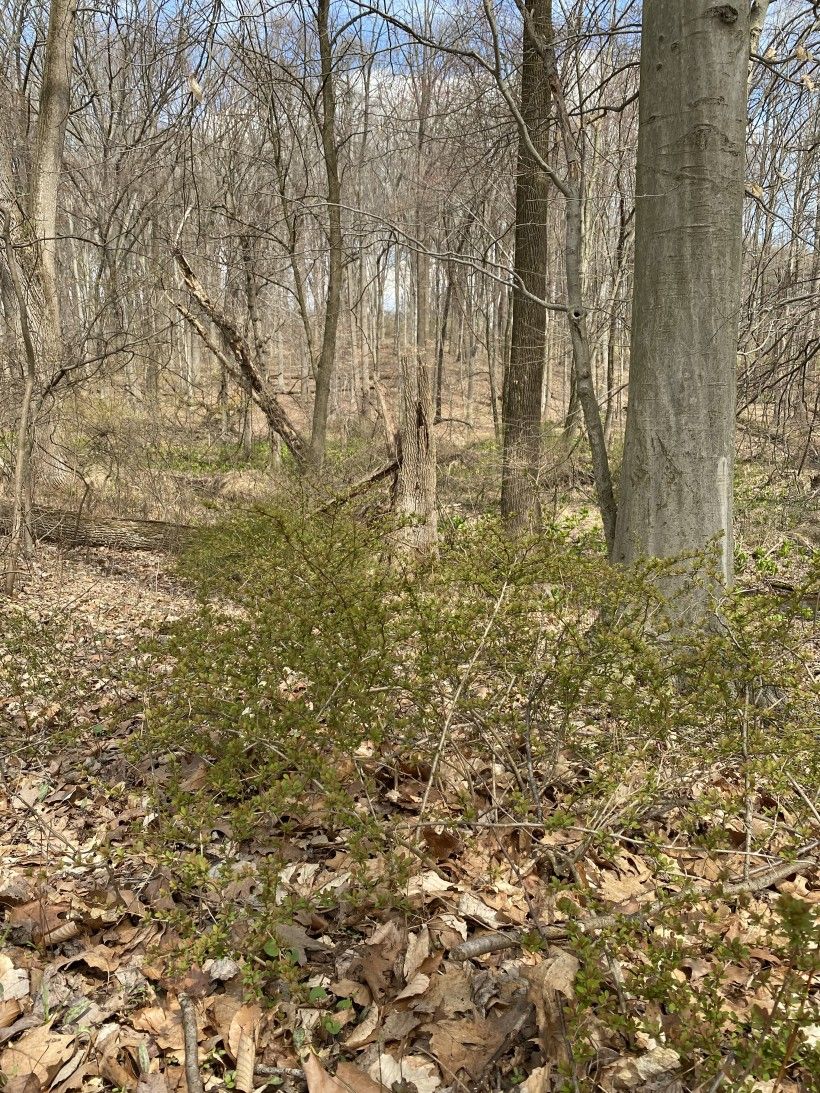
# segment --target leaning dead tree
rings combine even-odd
[[[212,299],[180,250],[175,247],[173,255],[188,290],[206,317],[218,329],[220,341],[215,340],[199,317],[183,304],[175,301],[175,307],[192,327],[231,377],[248,390],[266,418],[271,431],[279,435],[292,455],[298,467],[305,468],[308,452],[306,443],[291,421],[275,392],[271,390],[244,337],[230,318]]]
[[[292,455],[299,470],[306,471],[309,466],[309,445],[293,424],[276,393],[272,391],[246,340],[235,324],[212,299],[180,250],[175,247],[173,254],[186,286],[204,315],[219,331],[219,342],[214,338],[202,320],[185,305],[176,300],[174,305],[233,379],[247,389],[265,416],[272,433],[278,434]],[[349,500],[363,492],[370,486],[398,473],[401,466],[400,450],[395,456],[329,503],[331,505]]]

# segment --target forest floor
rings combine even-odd
[[[277,880],[291,895],[304,896],[304,911],[275,926],[262,953],[211,959],[185,968],[172,913],[186,913],[186,894],[167,857],[159,858],[149,838],[163,777],[163,757],[137,762],[130,746],[143,730],[141,700],[129,677],[145,641],[194,608],[195,600],[164,557],[103,551],[64,554],[44,546],[16,601],[2,605],[5,647],[0,647],[0,717],[4,724],[0,790],[0,1065],[7,1093],[117,1089],[149,1093],[204,1088],[309,1090],[313,1093],[418,1093],[515,1088],[527,1093],[563,1088],[685,1090],[679,1053],[648,1035],[628,1043],[617,1029],[590,1015],[585,1033],[598,1045],[591,1075],[561,1086],[556,1070],[572,1064],[573,1044],[565,1029],[581,988],[584,955],[560,905],[543,896],[544,873],[569,874],[602,905],[640,922],[657,898],[655,870],[643,857],[641,838],[626,838],[608,861],[586,853],[583,830],[540,831],[536,840],[524,825],[424,826],[421,803],[427,771],[399,769],[378,807],[420,819],[421,840],[409,844],[401,900],[380,909],[339,906],[337,914],[317,914],[309,897],[344,885],[351,850],[325,832],[325,816],[307,806],[287,838],[288,863]],[[820,905],[816,844],[789,868],[774,856],[748,862],[741,833],[722,862],[678,839],[674,810],[658,818],[652,833],[699,888],[710,914],[691,912],[692,934],[704,937],[704,954],[673,971],[688,986],[718,982],[724,1005],[736,1015],[772,1012],[790,969],[773,921],[774,902],[786,893]],[[250,906],[268,847],[250,845],[216,898]],[[196,849],[214,877],[231,849],[229,836],[215,828]],[[748,1084],[726,1088],[791,1091],[810,1088],[805,1078],[776,1074],[758,1080],[751,1063]],[[793,1034],[815,1044],[820,1037],[811,982]],[[255,973],[270,957],[293,969],[259,989]],[[471,938],[503,938],[496,953],[470,952]],[[37,656],[20,657],[23,635],[43,634]],[[630,1006],[616,962],[612,964],[618,1010]],[[195,789],[201,763],[193,756],[185,777]],[[703,771],[704,784],[726,775]]]

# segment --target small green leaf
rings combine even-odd
[[[315,986],[310,989],[308,996],[308,1000],[311,1002],[323,1001],[328,998],[328,993],[322,986]]]
[[[268,956],[273,959],[277,958],[280,954],[280,947],[278,943],[275,939],[270,939],[263,945],[263,952]]]

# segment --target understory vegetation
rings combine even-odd
[[[817,844],[818,692],[810,667],[819,584],[816,562],[785,601],[741,590],[724,603],[716,628],[694,638],[657,591],[662,570],[684,573],[688,565],[651,562],[630,573],[607,564],[599,538],[565,521],[526,541],[511,543],[493,519],[449,526],[438,559],[411,571],[394,562],[389,529],[338,514],[311,518],[273,507],[236,518],[203,534],[181,564],[202,598],[199,612],[172,627],[141,683],[146,700],[144,729],[132,746],[164,772],[151,837],[157,856],[172,873],[176,904],[167,912],[187,959],[245,957],[249,984],[274,1007],[284,978],[297,993],[313,973],[287,947],[268,944],[279,926],[318,919],[329,933],[400,914],[411,930],[425,927],[432,913],[423,878],[433,876],[437,904],[459,911],[458,885],[465,878],[491,896],[498,923],[519,924],[515,942],[529,952],[548,952],[556,935],[578,965],[556,1012],[561,1031],[557,1054],[568,1088],[636,1046],[672,1052],[689,1088],[818,1071],[817,921],[798,888],[761,899],[776,860],[782,879],[800,872],[799,861]],[[293,867],[321,831],[320,870],[306,879]]]
[[[33,1005],[43,1007],[50,1044],[71,1042],[86,1067],[117,1085],[141,1068],[138,1043],[157,1053],[171,1089],[184,1057],[173,999],[181,988],[200,998],[201,1038],[216,1045],[200,1065],[209,1088],[241,1083],[236,1021],[249,1021],[262,1069],[255,1084],[299,1090],[303,1065],[311,1089],[366,1089],[507,1089],[804,1090],[820,1067],[817,892],[820,690],[816,681],[820,568],[802,528],[811,525],[811,502],[784,476],[756,461],[740,466],[736,589],[718,603],[711,628],[687,626],[686,603],[693,580],[709,580],[709,559],[648,560],[629,569],[608,563],[598,521],[583,502],[588,472],[577,456],[555,493],[552,516],[537,535],[510,537],[483,497],[497,452],[490,442],[461,452],[444,468],[439,550],[421,560],[395,549],[402,528],[375,497],[346,506],[311,495],[283,468],[250,508],[218,496],[204,501],[206,518],[176,562],[96,551],[44,557],[42,596],[33,573],[24,598],[3,603],[3,701],[9,724],[1,778],[17,824],[0,877],[4,946],[16,975],[33,960],[46,974]],[[100,997],[88,975],[125,961],[133,977],[104,1066],[86,1046],[73,997]],[[61,1006],[66,960],[87,968]],[[7,1047],[3,1066],[13,1067],[38,1027]],[[347,478],[356,441],[339,449]]]

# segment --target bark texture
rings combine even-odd
[[[51,0],[36,135],[33,151],[28,200],[28,220],[25,226],[31,245],[24,260],[26,269],[21,271],[12,238],[13,230],[18,227],[12,177],[8,163],[1,169],[0,202],[3,206],[3,233],[9,276],[13,283],[25,357],[25,386],[18,420],[15,450],[14,498],[4,582],[5,593],[10,596],[14,590],[20,554],[27,550],[34,536],[31,526],[32,470],[35,428],[46,395],[58,384],[62,373],[64,350],[62,338],[57,257],[57,221],[59,185],[62,170],[65,133],[70,108],[72,64],[78,0]],[[46,389],[35,399],[38,371],[49,378]]]
[[[192,529],[186,526],[159,521],[87,517],[65,510],[34,506],[31,514],[30,529],[34,539],[57,543],[69,547],[105,547],[126,550],[141,550],[162,551],[179,549],[187,541]],[[0,499],[0,533],[10,533],[14,518],[14,503]]]
[[[546,308],[538,301],[546,298],[548,242],[547,214],[550,183],[522,134],[519,139],[516,190],[515,250],[510,360],[505,371],[502,396],[503,448],[501,506],[509,527],[522,530],[539,522],[538,480],[541,451],[541,400],[545,362]],[[526,0],[526,9],[532,19],[524,21],[522,81],[520,113],[534,150],[545,160],[549,158],[550,76],[538,47],[538,39],[549,42],[552,32],[551,0]]]
[[[740,292],[748,60],[750,27],[748,3],[717,4],[710,0],[644,0],[635,230],[635,269],[628,410],[614,558],[627,563],[644,556],[669,557],[705,547],[714,537],[721,537],[721,578],[727,587],[733,578],[732,507],[737,329]]]
[[[38,273],[43,296],[42,351],[48,365],[57,366],[62,350],[57,269],[57,218],[58,192],[63,160],[64,139],[70,106],[72,61],[76,22],[77,0],[52,0],[50,12],[37,130],[30,185],[30,216],[36,240]]]

